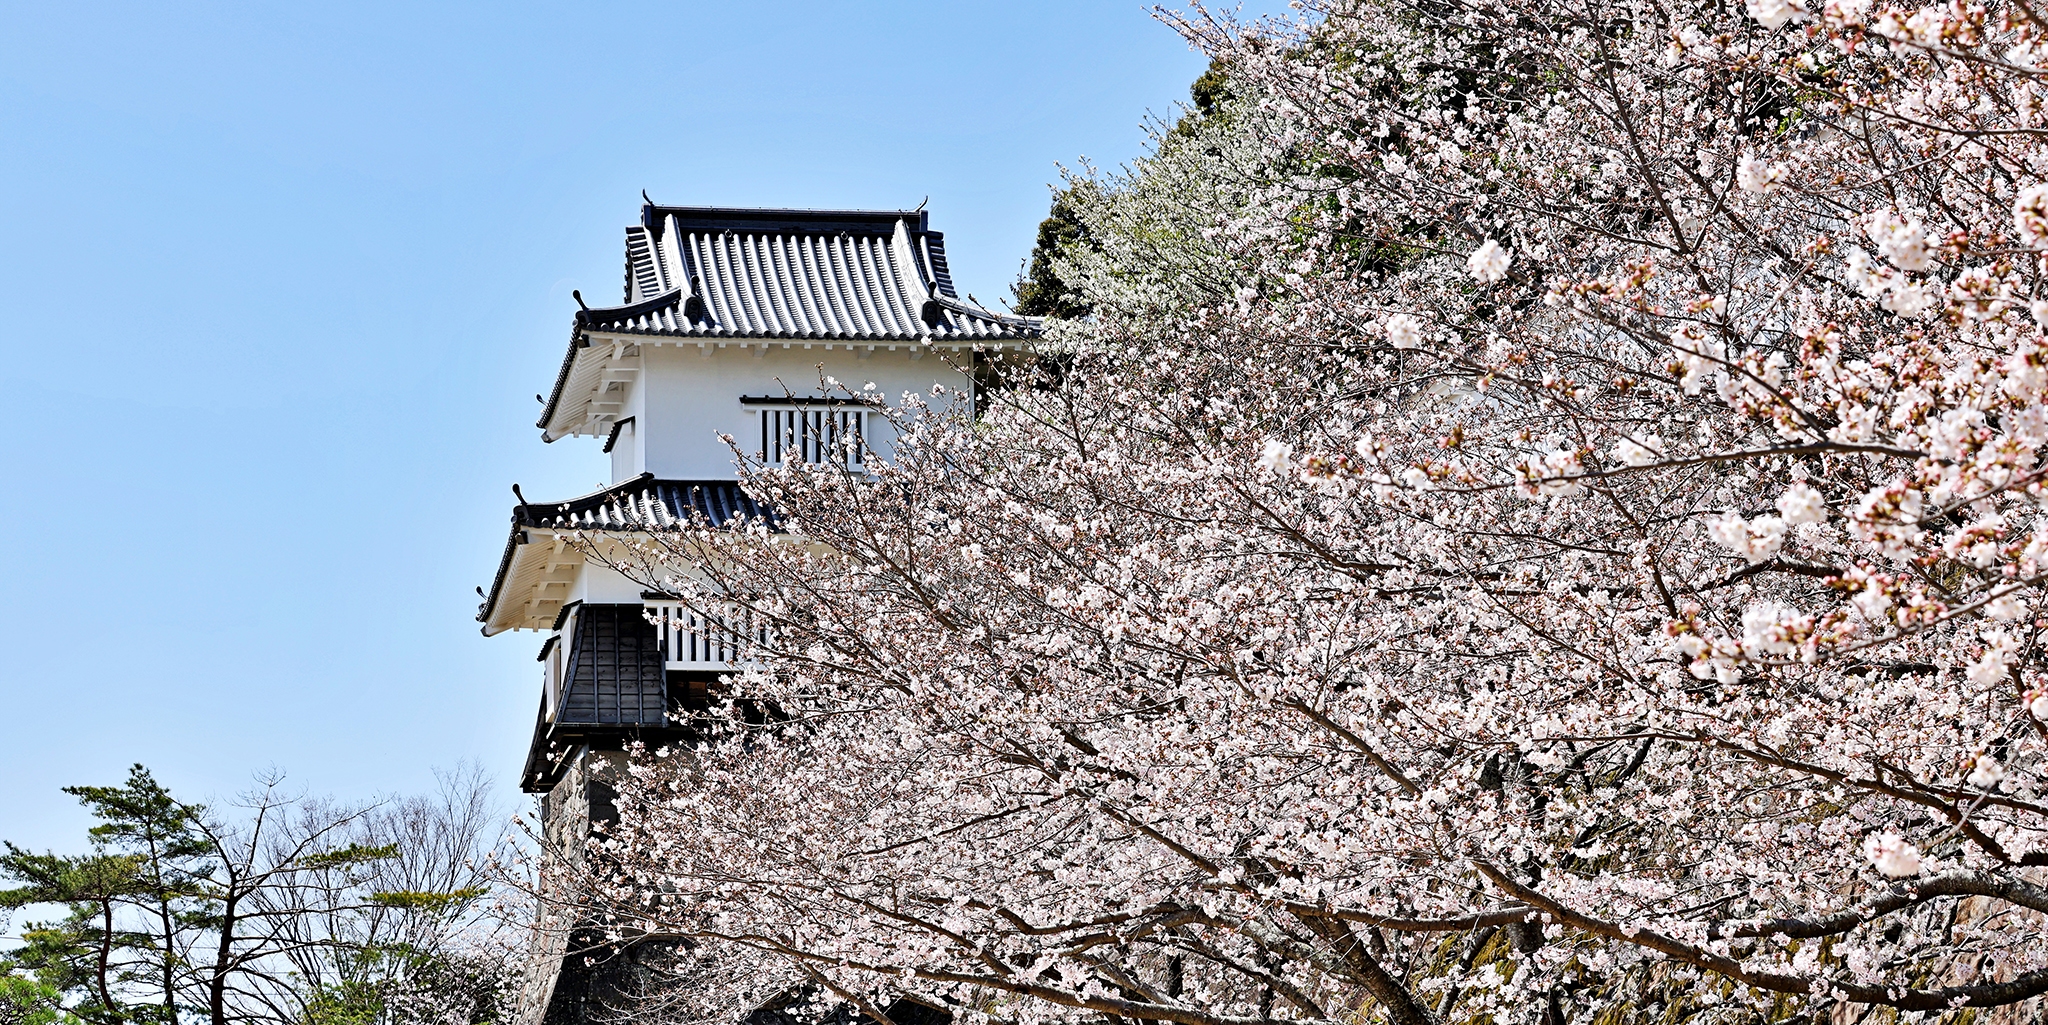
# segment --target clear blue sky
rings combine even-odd
[[[643,188],[664,204],[909,208],[927,196],[962,286],[993,304],[1017,273],[1061,162],[1119,163],[1141,151],[1145,113],[1170,113],[1204,62],[1133,0],[1012,3],[664,3],[660,4],[12,4],[0,48],[0,403],[13,427],[0,452],[0,509],[9,529],[0,577],[0,839],[75,848],[84,819],[59,785],[115,782],[135,760],[190,797],[228,794],[273,764],[312,789],[352,796],[428,787],[432,768],[474,758],[512,788],[538,698],[533,634],[481,639],[471,616],[504,542],[513,481],[538,500],[585,492],[607,475],[595,442],[540,443],[532,424],[568,337],[571,287],[616,302],[623,240]]]

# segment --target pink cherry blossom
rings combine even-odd
[[[618,937],[674,941],[664,1013],[703,1021],[799,994],[877,1012],[900,998],[1004,1023],[1622,1020],[1713,994],[1734,1021],[2002,1010],[2029,1021],[2048,989],[2048,742],[2040,592],[2048,574],[2048,343],[2038,322],[2048,81],[2002,58],[2040,33],[2019,9],[1828,2],[1791,30],[1792,6],[1458,3],[1446,8],[1309,0],[1299,21],[1168,16],[1230,79],[1222,113],[1187,116],[1133,166],[1067,182],[1087,237],[1056,256],[1090,315],[1051,325],[1035,358],[961,360],[979,383],[973,414],[928,395],[873,414],[892,444],[861,471],[736,459],[776,525],[685,524],[634,547],[593,537],[591,552],[705,611],[766,625],[667,758],[643,751],[617,779],[619,817],[584,849],[556,852],[553,891]],[[1430,345],[1405,348],[1402,316],[1428,326]]]

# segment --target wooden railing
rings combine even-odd
[[[749,647],[769,639],[768,626],[756,622],[745,610],[736,609],[726,615],[708,616],[679,603],[649,602],[647,611],[656,624],[667,669],[723,671],[739,667],[745,662]]]

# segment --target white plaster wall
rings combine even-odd
[[[633,420],[620,428],[610,454],[613,481],[617,482],[636,475],[639,471],[635,468],[643,462],[644,456],[639,447],[638,419],[636,415]]]
[[[758,416],[738,401],[743,396],[818,394],[821,373],[856,388],[873,381],[892,404],[900,403],[905,393],[929,394],[934,383],[964,390],[969,379],[947,363],[948,358],[964,366],[972,354],[924,349],[920,359],[912,359],[910,347],[876,349],[866,360],[843,348],[807,348],[799,341],[785,347],[774,342],[764,356],[758,346],[699,349],[697,345],[641,345],[641,373],[626,406],[635,415],[633,458],[613,460],[615,477],[622,480],[647,470],[664,479],[720,479],[734,476],[731,450],[717,436],[729,432],[750,454],[760,444]],[[868,416],[869,443],[887,457],[893,440],[880,417]]]
[[[643,586],[609,566],[586,563],[578,574],[575,582],[570,589],[570,601],[578,600],[593,604],[641,603]]]
[[[637,475],[645,464],[645,408],[645,397],[648,391],[643,380],[636,380],[626,385],[627,392],[619,417],[631,417],[633,421],[622,434],[611,455],[614,483]],[[643,347],[643,353],[653,347]]]

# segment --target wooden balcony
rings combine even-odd
[[[745,666],[747,649],[770,638],[769,629],[743,610],[736,609],[723,616],[708,616],[676,602],[648,602],[647,615],[654,621],[666,670],[728,672]]]

